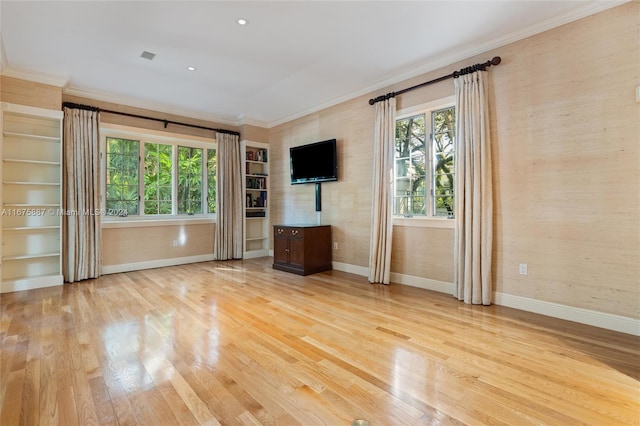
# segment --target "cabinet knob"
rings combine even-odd
[[[282,228],[278,228],[277,231],[278,234],[282,234],[283,233],[283,229]]]
[[[295,235],[299,234],[298,233],[298,230],[294,230],[296,229],[292,230],[292,234]]]
[[[287,247],[287,249],[285,249],[285,252],[289,252],[290,251]]]

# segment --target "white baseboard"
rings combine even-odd
[[[147,269],[179,265],[184,264],[209,261],[214,260],[213,254],[202,255],[174,258],[164,259],[131,263],[103,266],[102,271],[103,275],[126,272]]]
[[[401,284],[444,293],[453,294],[454,287],[453,283],[444,282],[436,280],[402,274],[396,273],[391,273],[391,282]]]
[[[350,273],[363,276],[368,277],[369,273],[368,267],[364,267],[345,263],[337,262],[332,262],[332,269],[340,271]]]
[[[243,253],[243,258],[246,259],[250,259],[262,257],[265,257],[269,255],[269,251],[265,249],[260,249],[262,250],[257,250],[247,251]]]
[[[543,301],[524,297],[494,292],[494,303],[499,305],[571,321],[625,333],[640,336],[640,321],[635,319],[618,315],[578,308],[556,303]]]
[[[0,293],[4,293],[36,289],[41,288],[57,286],[63,284],[64,280],[62,275],[52,275],[50,276],[38,277],[21,279],[4,281],[0,284]]]
[[[573,307],[566,305],[496,292],[494,292],[493,299],[495,304],[565,320],[571,321],[633,335],[640,336],[640,321],[632,318],[580,308]],[[392,283],[402,284],[452,295],[454,290],[454,284],[420,277],[396,273],[391,273],[391,279]],[[333,262],[333,269],[368,277],[368,268],[344,263]]]

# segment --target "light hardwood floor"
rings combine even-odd
[[[376,425],[452,424],[563,425],[582,424],[605,425],[640,424],[640,338],[500,307],[468,306],[446,295],[400,285],[372,286],[362,277],[335,271],[303,277],[272,270],[268,258],[248,261],[210,262],[106,276],[99,279],[53,288],[6,294],[1,296],[1,424],[115,425],[232,424],[348,425],[353,419],[364,418]]]

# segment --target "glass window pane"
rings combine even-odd
[[[166,206],[160,207],[159,200],[166,200],[171,201],[172,158],[172,146],[164,144],[145,143],[144,166],[145,170],[144,183],[145,202],[144,207],[145,214],[172,214],[171,208],[167,211]]]
[[[151,201],[145,200],[144,207],[144,213],[147,214],[153,215],[154,214],[158,214],[158,202],[156,201]]]
[[[426,153],[426,143],[427,139],[424,113],[405,118],[396,121],[395,177],[395,185],[394,214],[403,215],[425,214],[424,199],[426,192],[425,178],[427,174]]]
[[[432,157],[432,185],[433,189],[432,193],[433,213],[436,216],[453,216],[455,162],[455,108],[451,107],[432,112],[432,126],[434,130],[433,138]]]
[[[189,214],[202,213],[202,166],[203,156],[202,158],[203,148],[183,147],[178,147],[178,214]]]
[[[214,213],[216,212],[217,170],[217,163],[216,150],[212,149],[208,149],[207,152],[207,197],[208,213]]]
[[[106,142],[107,150],[106,157],[107,161],[106,178],[106,190],[105,205],[107,209],[107,214],[113,214],[120,209],[126,209],[129,214],[138,214],[139,169],[139,141],[126,139],[106,137]]]

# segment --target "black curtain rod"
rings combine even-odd
[[[150,117],[134,114],[116,111],[85,105],[69,102],[63,102],[62,106],[70,108],[101,112],[120,115],[130,117],[143,119],[160,122],[164,123],[164,129],[170,124],[183,126],[213,131],[216,132],[240,136],[240,133],[235,131],[223,129],[213,128],[198,125],[179,122],[169,120]]]
[[[492,59],[484,63],[480,63],[467,67],[463,68],[448,75],[443,76],[396,92],[391,92],[369,100],[369,104],[373,105],[378,102],[383,101],[396,96],[416,89],[452,78],[457,78],[462,75],[469,74],[479,70],[485,71],[487,67],[500,64],[501,60],[501,57],[497,56]]]

